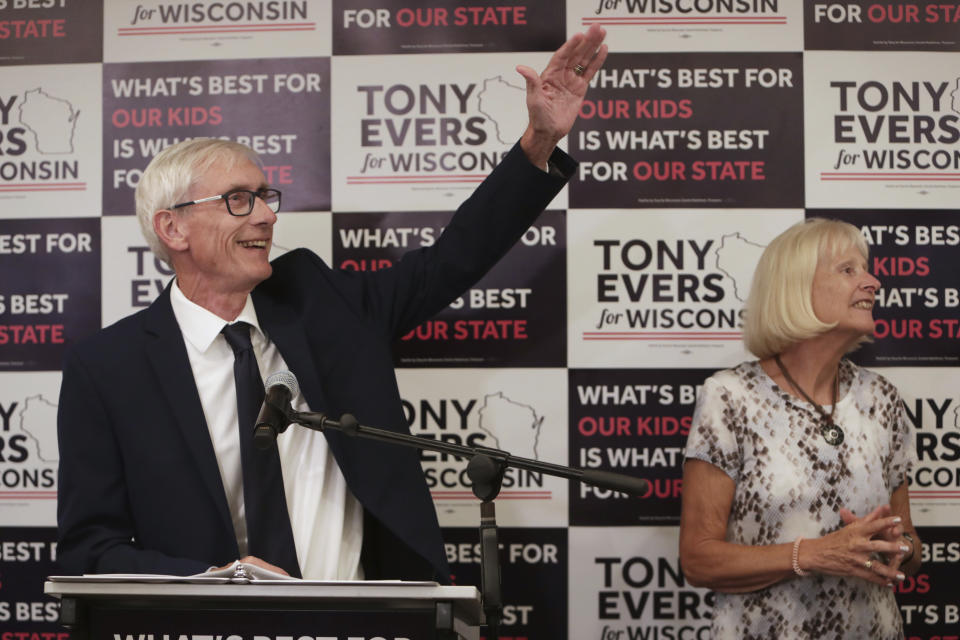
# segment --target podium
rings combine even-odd
[[[70,628],[72,640],[174,640],[206,638],[216,640],[478,640],[482,617],[479,592],[473,586],[443,586],[430,582],[336,582],[255,580],[245,583],[220,583],[190,582],[152,577],[63,576],[50,578],[44,585],[44,593],[61,599],[61,623]]]

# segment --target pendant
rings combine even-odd
[[[838,446],[844,442],[844,434],[841,428],[832,422],[824,422],[820,428],[820,432],[827,443],[834,446]]]

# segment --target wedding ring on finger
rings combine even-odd
[[[579,76],[583,75],[586,69],[583,65],[579,64],[576,64],[573,68],[574,73]]]
[[[863,567],[868,571],[872,570],[873,565],[873,561],[869,559],[863,563]]]

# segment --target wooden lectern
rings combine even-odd
[[[479,591],[473,586],[441,586],[431,582],[325,582],[290,580],[254,580],[243,583],[180,579],[164,576],[52,576],[45,584],[45,593],[61,599],[61,622],[71,629],[71,640],[457,640],[478,640],[482,618]]]

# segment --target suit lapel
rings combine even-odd
[[[252,296],[261,327],[269,339],[277,346],[285,362],[296,377],[302,393],[312,411],[324,411],[326,407],[321,381],[311,356],[312,352],[305,333],[304,324],[299,314],[293,309],[264,294],[258,290],[253,290]]]
[[[181,332],[174,315],[170,301],[169,285],[146,312],[144,323],[146,352],[151,365],[155,371],[159,386],[171,409],[178,427],[202,477],[204,486],[213,499],[225,527],[233,534],[233,527],[216,457],[205,420],[201,403]]]

